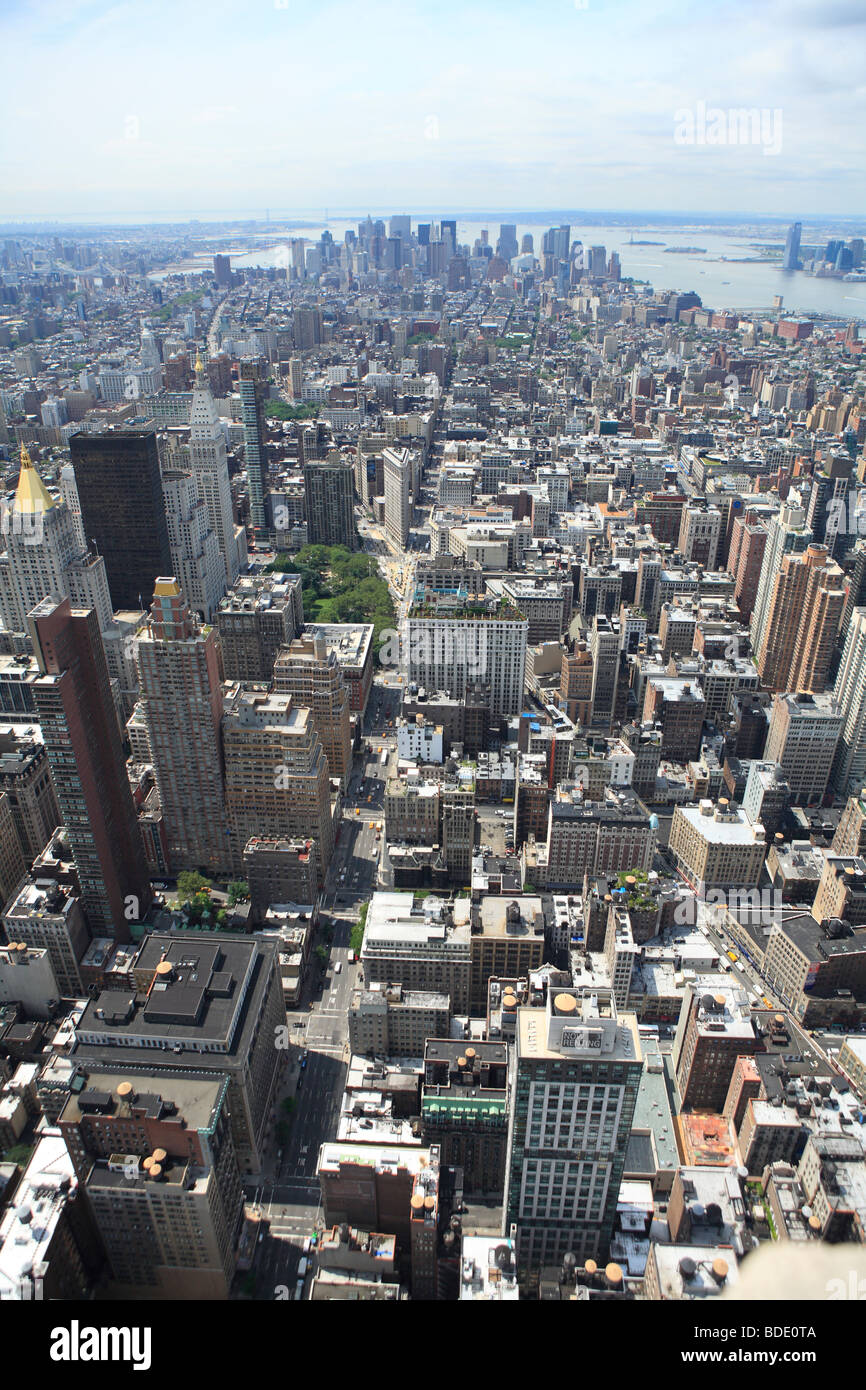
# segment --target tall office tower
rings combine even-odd
[[[226,573],[217,538],[211,527],[209,511],[199,489],[197,477],[192,473],[179,470],[167,470],[163,475],[163,488],[172,559],[172,571],[178,579],[193,612],[205,622],[210,622],[225,592]]]
[[[858,539],[855,544],[851,566],[846,582],[846,596],[840,628],[842,632],[847,632],[852,620],[855,608],[866,606],[866,542],[862,539]]]
[[[500,224],[500,231],[496,246],[497,254],[501,255],[508,262],[518,254],[518,244],[515,224]]]
[[[582,1262],[588,1257],[606,1259],[614,1226],[619,1190],[643,1066],[636,1016],[630,1013],[618,1015],[612,991],[602,988],[549,988],[545,1008],[519,1008],[511,1066],[512,1107],[510,1115],[503,1234],[516,1236],[518,1276],[522,1285],[536,1284],[541,1266],[560,1264],[569,1250]]]
[[[339,779],[344,789],[348,784],[352,768],[352,755],[349,693],[334,650],[329,648],[324,637],[305,634],[280,651],[274,666],[273,687],[276,692],[291,694],[297,704],[310,710],[327,759],[330,777]]]
[[[270,683],[273,677],[274,665],[279,649],[301,634],[304,626],[303,600],[300,574],[271,574],[242,576],[228,595],[221,601],[216,618],[222,649],[224,679]]]
[[[222,254],[215,254],[213,258],[213,265],[214,277],[219,287],[229,287],[232,282],[231,261],[230,256]]]
[[[790,226],[787,233],[783,258],[783,270],[795,270],[800,268],[800,246],[802,225],[799,221]]]
[[[752,649],[757,652],[761,649],[776,577],[781,567],[783,555],[804,552],[813,539],[811,530],[806,524],[804,509],[797,493],[792,493],[789,500],[782,505],[779,515],[770,519],[767,525],[768,536],[761,565],[761,569],[750,626]]]
[[[407,678],[430,691],[447,690],[458,700],[465,696],[470,686],[482,686],[485,691],[491,716],[500,718],[518,714],[522,707],[528,627],[528,622],[517,609],[492,599],[467,599],[461,608],[449,607],[447,596],[441,605],[426,600],[412,605],[407,618]]]
[[[226,439],[217,414],[212,392],[200,356],[196,360],[196,383],[193,395],[190,419],[189,464],[198,480],[210,517],[210,526],[216,537],[224,565],[227,588],[233,585],[246,557],[246,543],[243,529],[235,524],[227,459]]]
[[[849,521],[849,499],[855,484],[853,476],[853,461],[846,453],[830,458],[824,466],[813,474],[807,512],[807,523],[816,541],[823,542],[832,556],[842,555],[849,549],[851,540]]]
[[[51,497],[31,461],[26,448],[22,446],[20,476],[8,526],[7,549],[0,562],[0,613],[6,630],[27,633],[27,614],[45,597],[69,598],[75,607],[96,609],[99,630],[106,635],[114,624],[103,559],[81,549],[74,519],[64,500]]]
[[[289,391],[293,400],[300,401],[302,397],[303,385],[303,365],[302,360],[298,357],[293,356],[290,360],[289,365]]]
[[[77,869],[83,909],[92,933],[130,940],[130,922],[142,918],[151,900],[151,891],[141,838],[127,778],[125,760],[95,611],[72,610],[69,600],[45,599],[29,615],[30,634],[42,674],[35,687],[37,710],[51,768],[59,808]]]
[[[61,998],[77,998],[87,993],[79,965],[87,949],[91,939],[78,894],[69,886],[38,878],[39,868],[35,865],[35,873],[24,877],[15,896],[10,899],[3,914],[4,928],[8,942],[21,942],[30,947],[47,950]]]
[[[61,820],[52,782],[47,753],[38,728],[35,724],[8,724],[0,726],[0,793],[6,794],[21,849],[28,865],[42,852]]]
[[[158,1071],[162,1084],[193,1074],[201,1083],[227,1082],[226,1100],[235,1152],[244,1173],[260,1172],[272,1117],[271,1108],[288,1053],[275,1045],[276,1029],[287,1024],[275,944],[229,934],[181,932],[147,934],[131,966],[131,983],[124,994],[108,990],[88,1001],[77,1031],[77,1059],[95,1087],[97,1074],[124,1077],[137,1091],[145,1092],[146,1080]],[[167,1029],[172,1043],[166,1047]]]
[[[767,535],[766,528],[750,513],[734,517],[727,566],[728,572],[735,576],[734,597],[743,623],[750,623],[756,596]]]
[[[308,542],[312,544],[342,545],[354,550],[358,542],[354,516],[354,464],[335,450],[331,450],[327,459],[305,461],[303,472],[306,508]]]
[[[605,617],[597,615],[593,618],[589,642],[589,650],[593,664],[591,728],[598,731],[610,730],[615,716],[620,665],[620,625],[612,623]]]
[[[456,254],[457,246],[457,234],[456,230],[457,224],[455,219],[443,219],[440,224],[440,236],[445,248],[444,255],[446,263],[452,256]]]
[[[862,788],[848,797],[845,808],[841,815],[832,843],[832,853],[836,855],[863,857],[866,853],[866,800]]]
[[[10,796],[5,791],[0,793],[0,907],[7,902],[21,881],[26,869],[26,864],[14,817]],[[51,990],[52,996],[57,992]]]
[[[104,558],[113,609],[140,609],[153,589],[156,578],[170,570],[171,556],[155,431],[151,428],[128,428],[100,433],[77,433],[70,438],[70,448],[85,535],[96,553]]]
[[[740,992],[730,989],[707,995],[694,986],[688,986],[672,1053],[683,1110],[722,1112],[738,1058],[756,1054],[764,1049],[763,1039],[757,1034],[749,1005]]]
[[[843,724],[843,714],[834,697],[826,693],[777,694],[774,698],[764,758],[780,765],[782,775],[790,783],[792,804],[820,805],[826,793]]]
[[[822,691],[825,687],[844,602],[843,576],[840,567],[828,557],[826,547],[811,544],[803,554],[785,555],[774,581],[761,643],[754,655],[762,686],[771,691]]]
[[[384,523],[386,535],[399,550],[405,549],[408,541],[411,521],[411,504],[410,499],[412,464],[408,448],[388,447],[383,450],[384,506]]]
[[[85,552],[88,548],[84,530],[74,471],[70,462],[61,466],[59,478],[59,488],[60,494],[72,518],[80,552]]]
[[[321,344],[324,340],[324,325],[322,311],[317,307],[299,307],[294,310],[293,323],[293,336],[295,348],[300,351],[309,350]]]
[[[721,531],[721,513],[717,507],[693,504],[683,507],[677,548],[687,563],[696,563],[709,570],[715,569],[718,554]]]
[[[192,616],[176,577],[157,578],[150,619],[135,641],[142,699],[135,708],[146,729],[167,835],[169,856],[173,871],[197,869],[220,873],[231,867],[223,787],[220,727],[223,703],[221,687],[222,672],[218,636],[214,627],[201,627]]]
[[[310,711],[291,695],[231,686],[227,688],[222,727],[225,768],[226,805],[235,870],[243,870],[245,847],[254,837],[311,836],[316,843],[319,872],[323,879],[332,855],[334,840],[328,763]]]
[[[249,493],[251,523],[255,531],[264,529],[266,524],[265,505],[264,501],[267,490],[266,426],[264,411],[264,393],[266,388],[261,378],[258,359],[243,359],[240,364],[239,392],[241,401],[241,415],[244,433],[245,464]]]
[[[833,693],[842,712],[843,722],[832,773],[832,784],[839,796],[857,795],[866,784],[866,608],[858,607],[853,610]]]
[[[228,1112],[228,1082],[224,1077],[196,1078],[157,1071],[130,1079],[121,1065],[115,1072],[84,1071],[81,1088],[70,1094],[57,1121],[107,1255],[110,1288],[113,1296],[170,1299],[227,1299],[235,1270],[236,1245],[242,1219],[244,1197]],[[122,1173],[118,1171],[118,1153],[123,1153]]]

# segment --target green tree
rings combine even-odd
[[[178,875],[177,884],[178,895],[181,901],[191,900],[194,896],[202,890],[211,886],[211,881],[199,872],[195,871],[185,871]]]
[[[234,907],[238,902],[245,901],[249,898],[249,886],[247,882],[243,881],[233,881],[228,884],[227,893],[229,906]]]

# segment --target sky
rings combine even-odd
[[[866,6],[862,0],[657,0],[651,4],[628,0],[434,0],[350,0],[1,0],[0,49],[6,56],[0,143],[0,220],[227,215],[254,217],[348,211],[452,212],[548,209],[737,213],[802,218],[859,217],[866,212]],[[729,111],[756,108],[764,120],[744,144]]]

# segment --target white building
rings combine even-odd
[[[426,763],[443,763],[443,727],[424,720],[422,716],[418,716],[414,721],[399,720],[397,728],[397,747],[399,757]]]
[[[189,459],[192,469],[197,475],[210,518],[211,529],[216,537],[225,568],[227,588],[231,588],[247,558],[245,530],[235,525],[227,458],[226,439],[200,357],[196,360],[196,383],[191,406]]]
[[[842,713],[843,722],[832,773],[833,787],[842,795],[857,794],[866,783],[866,608],[854,608],[833,693]]]
[[[455,607],[449,616],[445,606],[414,608],[407,619],[408,679],[429,690],[448,690],[453,698],[462,698],[470,685],[481,684],[488,689],[490,711],[495,718],[519,713],[522,706],[528,631],[528,622],[515,610],[506,606],[498,608],[483,600]]]

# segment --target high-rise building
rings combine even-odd
[[[811,530],[806,524],[805,512],[797,493],[792,493],[790,499],[782,505],[779,515],[770,519],[767,525],[768,536],[764,550],[750,628],[751,643],[753,651],[758,651],[762,648],[776,578],[784,555],[804,552],[813,539]]]
[[[0,560],[0,616],[7,631],[27,633],[27,614],[43,599],[69,597],[74,607],[95,609],[100,630],[106,634],[114,622],[104,563],[101,557],[90,554],[81,545],[75,519],[64,499],[51,496],[31,460],[26,447],[22,446],[19,480],[7,527],[6,551]]]
[[[226,589],[226,573],[217,538],[211,526],[209,511],[201,494],[196,476],[192,473],[174,469],[163,472],[163,488],[171,553],[171,572],[177,576],[193,612],[204,622],[210,622]]]
[[[151,429],[126,429],[94,433],[79,432],[70,438],[70,448],[85,535],[97,554],[103,557],[113,609],[140,609],[151,593],[157,577],[171,571],[171,554],[155,432]]]
[[[304,622],[301,575],[272,573],[243,576],[237,580],[233,589],[220,603],[216,619],[222,650],[224,679],[271,683],[275,661],[280,647],[290,643],[303,632]]]
[[[273,687],[276,692],[291,694],[297,705],[309,708],[327,759],[329,776],[340,780],[344,789],[348,784],[352,768],[351,725],[349,694],[335,652],[321,636],[305,633],[279,652],[274,667]]]
[[[55,795],[47,753],[38,726],[11,724],[0,726],[0,793],[5,793],[23,855],[28,865],[41,853],[60,821],[60,814]]]
[[[412,472],[411,457],[407,448],[390,447],[383,450],[384,506],[384,522],[386,535],[398,549],[403,550],[407,546],[411,522],[411,478]]]
[[[141,700],[136,709],[145,724],[166,832],[172,870],[191,869],[222,872],[232,864],[224,802],[220,723],[223,709],[221,658],[216,628],[197,624],[175,577],[159,577],[156,582],[149,621],[136,638],[136,658],[140,676]]]
[[[592,693],[591,728],[600,731],[609,731],[616,715],[620,664],[620,625],[596,614],[592,621],[589,640],[589,649],[592,659]]]
[[[467,599],[459,606],[442,601],[416,603],[410,610],[407,622],[408,659],[408,680],[433,691],[446,690],[458,700],[465,695],[469,686],[479,685],[485,688],[491,715],[500,718],[517,714],[522,706],[528,626],[528,621],[516,609],[495,599]]]
[[[214,277],[218,286],[223,287],[230,287],[232,282],[231,261],[230,256],[222,254],[215,254],[213,258],[213,263]]]
[[[789,227],[786,238],[782,267],[786,270],[796,270],[800,268],[800,245],[802,225],[799,221]]]
[[[767,761],[777,762],[791,789],[791,799],[794,804],[820,805],[827,791],[844,718],[843,713],[833,696],[826,692],[777,694],[774,699],[764,755]]]
[[[225,569],[226,585],[232,587],[246,556],[246,542],[243,528],[235,525],[227,458],[226,438],[218,417],[212,392],[199,356],[196,361],[196,383],[193,395],[190,418],[189,464],[198,480],[209,514],[211,529],[216,536]]]
[[[311,836],[315,843],[320,874],[324,877],[332,854],[334,839],[328,764],[310,712],[291,695],[231,685],[226,690],[222,730],[225,771],[226,806],[233,864],[240,872],[247,843],[256,836]]]
[[[687,563],[696,563],[711,571],[716,567],[721,531],[721,513],[717,507],[692,503],[682,508],[680,529],[677,548]]]
[[[265,386],[261,376],[259,360],[254,358],[241,360],[239,376],[239,391],[241,402],[241,415],[244,432],[245,464],[249,491],[250,517],[254,530],[263,530],[266,524],[265,501],[268,473],[266,451],[266,425],[264,411]]]
[[[618,1013],[612,992],[606,988],[549,988],[545,1008],[519,1008],[512,1062],[511,1101],[503,1233],[516,1239],[518,1276],[522,1286],[535,1283],[541,1266],[559,1264],[569,1250],[579,1258],[606,1258],[614,1228],[618,1196],[643,1066],[636,1016]]]
[[[123,1067],[113,1072],[81,1072],[81,1086],[70,1095],[57,1121],[107,1255],[109,1282],[115,1296],[170,1299],[227,1299],[235,1270],[236,1246],[243,1213],[243,1191],[228,1111],[229,1080],[217,1075],[205,1078],[161,1071],[129,1077]]]
[[[822,691],[825,687],[844,602],[843,576],[840,567],[829,558],[825,547],[811,544],[803,553],[784,555],[774,580],[761,641],[756,653],[756,663],[762,686],[771,691]]]
[[[832,774],[832,783],[837,793],[844,796],[858,794],[866,784],[866,608],[858,607],[853,610],[833,693],[841,711],[843,721]]]
[[[59,602],[49,597],[36,606],[29,618],[31,637],[42,674],[36,685],[36,704],[60,811],[77,870],[83,910],[93,933],[129,940],[131,922],[142,919],[152,895],[126,770],[125,761],[95,611],[72,610],[68,598]]]
[[[83,915],[80,897],[70,887],[27,876],[22,882],[16,895],[10,900],[3,914],[4,929],[9,942],[22,942],[29,947],[47,950],[54,976],[62,998],[79,998],[86,992],[79,965],[91,938]]]
[[[429,1034],[423,1047],[424,1067],[421,1112],[424,1143],[439,1144],[442,1164],[463,1168],[463,1192],[500,1198],[504,1187],[508,1124],[508,1045],[501,1041],[479,1041],[470,1047],[441,1035]]]
[[[334,449],[325,460],[308,460],[303,467],[308,541],[312,544],[341,545],[354,550],[358,544],[354,515],[354,464]]]
[[[240,1167],[248,1174],[260,1171],[278,1079],[285,1065],[286,1051],[275,1045],[277,1030],[287,1023],[275,943],[208,931],[147,934],[132,966],[131,986],[125,991],[105,990],[89,1001],[77,1027],[77,1059],[86,1069],[92,1085],[98,1085],[96,1074],[121,1075],[137,1090],[145,1091],[145,1078],[158,1074],[164,1086],[175,1076],[192,1073],[201,1080],[228,1080],[227,1103],[234,1146]]]
[[[729,990],[706,994],[696,987],[689,986],[674,1044],[673,1058],[683,1109],[720,1113],[725,1103],[738,1058],[752,1055],[764,1050],[763,1039],[757,1034],[748,1002],[743,1002],[739,991]]]

